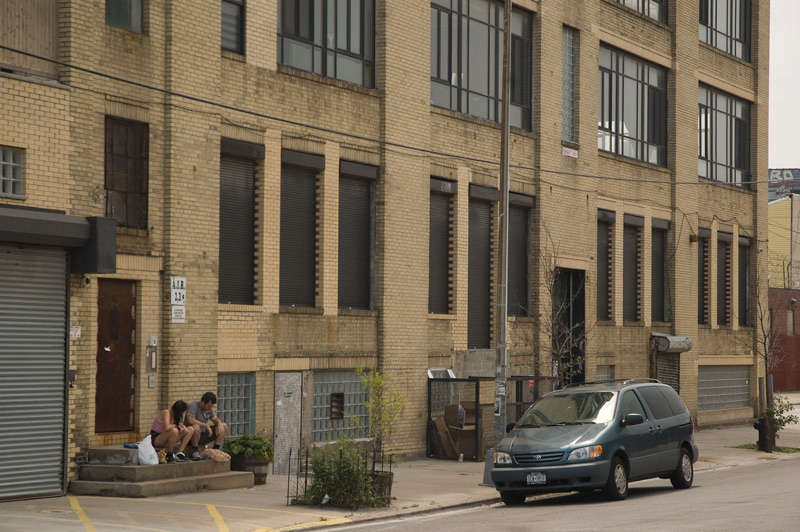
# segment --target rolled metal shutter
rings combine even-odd
[[[609,278],[610,265],[609,252],[609,244],[610,224],[598,222],[597,227],[597,321],[606,321],[610,319],[609,296],[610,287]]]
[[[667,273],[666,254],[666,239],[667,235],[666,231],[655,229],[652,232],[651,291],[652,311],[651,315],[652,321],[660,322],[664,322],[668,321]]]
[[[219,288],[218,297],[220,303],[253,304],[254,300],[255,215],[254,183],[255,161],[251,160],[223,155],[220,164],[220,215],[219,248],[220,259],[219,270]]]
[[[490,347],[491,301],[490,297],[491,281],[491,205],[487,202],[471,200],[469,204],[468,301],[468,349],[482,349]]]
[[[725,242],[718,242],[717,265],[717,321],[718,325],[724,325],[728,324],[728,297],[730,289],[728,268],[730,251],[730,245]]]
[[[636,321],[640,320],[639,311],[639,266],[638,262],[639,242],[639,228],[635,226],[625,225],[623,233],[623,315],[624,321]]]
[[[0,419],[2,424],[0,440],[0,500],[5,499],[64,494],[65,488],[66,382],[67,267],[66,250],[0,245]]]
[[[364,179],[340,176],[339,209],[338,308],[371,309],[371,302],[371,181]]]
[[[510,205],[508,255],[508,283],[507,310],[509,316],[528,316],[530,307],[528,297],[528,267],[529,255],[528,251],[529,233],[529,208]]]
[[[440,314],[447,314],[449,311],[450,243],[450,196],[442,194],[430,193],[429,258],[429,313]]]
[[[305,168],[285,165],[282,169],[281,191],[280,236],[280,294],[279,298],[281,306],[316,307],[316,170]]]

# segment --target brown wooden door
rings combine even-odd
[[[133,430],[135,330],[135,283],[130,281],[100,279],[98,287],[98,330],[95,433],[123,432]]]

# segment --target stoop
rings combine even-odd
[[[81,466],[78,480],[70,481],[69,492],[76,495],[91,495],[125,497],[145,497],[210,490],[231,489],[253,487],[254,478],[251,472],[230,472],[230,462],[216,462],[209,460],[163,464],[148,466],[137,465],[137,450],[127,449],[121,446],[90,448],[88,455],[88,463]]]

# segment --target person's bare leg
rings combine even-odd
[[[190,441],[193,437],[194,433],[194,427],[190,426],[186,426],[183,430],[180,440],[181,444],[179,447],[178,452],[182,453]]]
[[[226,423],[219,423],[216,428],[217,434],[215,442],[216,445],[221,446],[222,443],[228,432],[228,427]]]

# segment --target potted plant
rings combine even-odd
[[[231,456],[231,471],[251,471],[254,475],[254,485],[265,484],[269,465],[273,459],[273,446],[271,442],[262,436],[244,434],[236,437],[227,438],[223,445],[223,450]]]

